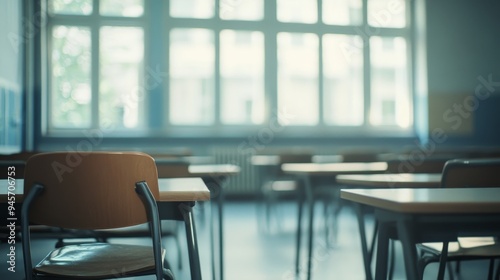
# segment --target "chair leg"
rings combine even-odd
[[[419,259],[418,262],[418,266],[419,274],[421,277],[422,280],[423,278],[425,269],[428,264],[436,260],[435,259],[435,258],[422,254]]]
[[[442,248],[440,257],[439,262],[438,279],[440,280],[444,280],[445,268],[447,262],[448,248],[448,242],[443,242],[443,246]]]
[[[449,276],[449,280],[454,280],[453,268],[452,267],[450,262],[447,262],[447,266],[446,264],[448,270]]]
[[[461,263],[459,259],[456,263],[455,270],[456,274],[459,274],[460,272],[460,265]]]
[[[395,267],[395,241],[391,239],[389,244],[391,248],[390,249],[390,255],[389,270],[389,274],[388,279],[392,280],[394,275]]]
[[[179,240],[178,236],[176,235],[174,238],[176,245],[178,253],[177,255],[178,259],[178,269],[181,270],[182,270],[182,249]]]
[[[175,280],[175,278],[171,270],[169,269],[163,269],[163,278],[169,280]]]
[[[495,259],[493,258],[491,258],[489,263],[488,276],[488,280],[493,280],[494,269],[495,263]]]
[[[497,280],[500,279],[500,262],[499,262],[496,269],[495,278],[493,279]]]

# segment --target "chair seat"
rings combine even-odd
[[[111,229],[106,229],[94,230],[92,236],[99,237],[109,238],[120,237],[127,237],[150,236],[150,231],[149,224],[145,223],[147,224],[142,224],[133,226]],[[167,221],[163,220],[160,221],[161,225],[161,232],[162,236],[172,235],[176,235],[175,231],[176,227],[176,222],[172,221]]]
[[[38,273],[52,276],[88,279],[99,279],[129,275],[153,270],[155,266],[152,246],[147,246],[101,243],[87,243],[89,244],[70,245],[55,249],[40,262],[34,269]],[[166,250],[162,249],[162,262],[163,262]]]
[[[484,238],[460,238],[458,242],[449,242],[448,247],[448,257],[452,258],[458,256],[485,257],[492,256],[496,256],[500,254],[500,244],[498,243],[492,242],[491,238]],[[423,243],[418,246],[425,251],[437,255],[441,254],[442,246],[443,244],[440,242],[432,242],[428,243]]]
[[[459,237],[458,240],[459,243],[461,248],[469,248],[473,247],[482,246],[494,245],[495,243],[495,237],[489,236],[485,236],[487,237]]]

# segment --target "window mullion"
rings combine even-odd
[[[266,123],[271,121],[275,114],[279,114],[278,99],[278,73],[277,40],[277,30],[274,28],[267,28],[263,30],[265,38],[264,44],[265,46],[264,73],[266,96],[265,94],[266,106]],[[264,21],[266,26],[272,27],[277,26],[276,9],[276,1],[264,1]]]
[[[324,87],[323,80],[324,82],[323,71],[323,32],[318,32],[317,35],[319,40],[318,51],[318,81],[318,112],[319,116],[318,121],[318,125],[321,127],[325,125],[324,110]],[[318,26],[322,26],[322,1],[318,1],[317,7],[318,19]],[[324,28],[317,28],[321,30]]]
[[[221,83],[220,78],[221,80],[220,67],[220,57],[221,59],[220,50],[220,36],[221,28],[219,12],[218,6],[220,5],[219,0],[215,0],[215,11],[213,20],[214,22],[214,49],[215,53],[214,62],[214,106],[213,110],[214,118],[214,126],[219,128],[222,124],[221,115]]]
[[[99,28],[100,23],[99,18],[99,0],[93,0],[93,11],[91,16],[93,19],[90,24],[91,36],[91,91],[92,95],[91,102],[91,128],[100,128],[99,114],[99,94],[100,72],[100,62],[99,55],[100,57]]]
[[[364,98],[363,106],[365,111],[364,118],[363,127],[366,129],[370,127],[371,97],[371,72],[370,49],[370,36],[365,32],[364,36],[362,36],[363,44],[363,80],[364,88],[363,86]],[[368,0],[363,0],[362,6],[363,22],[363,30],[369,30],[368,17]]]
[[[168,61],[156,59],[164,56],[168,58],[166,45],[169,32],[165,30],[166,23],[163,16],[166,12],[167,16],[169,11],[164,9],[164,5],[168,5],[168,1],[144,1],[145,15],[147,24],[143,24],[144,32],[144,54],[143,73],[144,81],[143,79],[142,89],[144,97],[144,120],[148,128],[157,129],[164,128],[166,123],[168,123],[168,106],[164,106],[165,102],[164,99],[168,99],[168,96],[164,96],[163,93],[168,91],[168,76],[163,74],[168,72]]]

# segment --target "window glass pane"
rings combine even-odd
[[[169,101],[170,122],[173,124],[196,125],[207,125],[214,123],[214,63],[215,59],[214,42],[214,36],[212,30],[200,29],[173,29],[170,34],[170,90]]]
[[[54,14],[77,15],[88,15],[92,13],[92,0],[48,0],[48,9],[49,13]]]
[[[50,90],[51,102],[50,114],[52,127],[57,128],[83,128],[90,127],[91,123],[91,78],[90,71],[91,67],[90,30],[84,27],[54,26],[52,32],[51,67],[52,65]]]
[[[327,24],[344,25],[360,25],[362,22],[362,0],[323,0],[322,7],[323,11],[322,12],[323,22]]]
[[[143,0],[100,0],[100,11],[101,15],[112,16],[137,17],[142,16],[144,12],[144,5]]]
[[[375,36],[370,38],[371,76],[371,99],[370,122],[375,125],[397,125],[401,127],[408,127],[412,121],[412,116],[408,79],[408,63],[406,45],[405,39],[401,37],[379,37]]]
[[[277,19],[282,22],[312,23],[316,23],[318,18],[317,13],[317,0],[277,0]]]
[[[314,125],[318,123],[318,108],[319,104],[318,97],[318,37],[314,34],[292,33],[279,33],[277,38],[278,48],[278,109],[279,113],[289,116],[286,120],[280,120],[282,125]]]
[[[214,0],[170,0],[170,14],[172,17],[191,18],[212,18],[214,15],[215,4]]]
[[[145,96],[145,89],[141,87],[141,83],[140,79],[143,74],[143,59],[144,39],[142,28],[134,27],[102,27],[100,31],[100,73],[99,96],[99,121],[101,127],[126,128],[133,128],[138,126],[140,117],[140,106]]]
[[[232,124],[259,124],[263,122],[264,114],[264,38],[261,32],[238,31],[230,30],[223,30],[220,36],[220,45],[221,61],[220,65],[221,75],[221,119],[223,123]]]
[[[368,3],[368,22],[371,26],[380,27],[401,28],[406,26],[406,0],[369,0]]]
[[[327,124],[342,125],[362,125],[364,114],[363,79],[363,45],[361,37],[357,36],[328,34],[323,37],[323,72],[324,78],[323,82],[324,88],[324,119]]]
[[[263,19],[264,9],[264,0],[220,0],[219,4],[219,8],[220,18],[226,20],[259,20]]]

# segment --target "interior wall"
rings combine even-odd
[[[442,145],[457,143],[463,145],[479,146],[484,145],[500,145],[500,38],[499,34],[500,28],[500,1],[494,0],[439,0],[426,2],[428,86],[429,94],[429,134],[432,138],[432,132],[442,131],[447,139]]]

